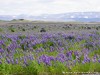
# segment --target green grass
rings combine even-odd
[[[0,32],[4,31],[2,30],[4,29],[0,28]]]

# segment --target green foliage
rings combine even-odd
[[[8,45],[10,44],[12,40],[10,38],[6,39],[9,41],[5,41],[5,44]]]
[[[87,41],[83,40],[82,41],[74,43],[72,46],[72,43],[70,48],[69,46],[69,50],[75,50],[73,51],[77,50],[81,50],[82,49],[81,45],[85,43]]]
[[[46,45],[47,47],[54,46],[54,43],[50,41],[45,42],[43,45]]]
[[[18,36],[20,40],[21,39],[23,39],[27,37],[24,35],[20,35],[22,36]]]
[[[9,29],[11,32],[15,32],[17,30],[15,28],[11,27],[9,27]]]
[[[0,30],[1,33],[3,31],[1,27]]]
[[[100,50],[98,49],[99,50],[95,50],[91,52],[90,52],[89,56],[92,57],[97,54],[98,55],[100,55]]]
[[[49,49],[50,46],[54,46],[53,42],[49,41],[47,41],[47,42],[34,45],[33,48],[34,49],[41,48],[41,47],[45,48],[45,47]]]
[[[33,62],[32,64],[22,69],[24,69],[24,74],[27,75],[37,75],[37,69],[35,63]]]
[[[43,47],[43,44],[37,44],[33,46],[33,49],[37,49],[38,48]]]

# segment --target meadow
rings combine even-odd
[[[100,35],[99,31],[83,32],[77,33],[79,32],[67,32],[69,33],[63,32],[50,33],[48,32],[43,32],[39,34],[28,34],[24,35],[23,33],[21,34],[16,34],[13,31],[11,32],[15,34],[5,34],[4,33],[0,35],[0,75],[82,75],[82,72],[84,72],[87,74],[89,74],[85,72],[97,73],[96,72],[100,73]],[[71,73],[64,73],[66,72],[73,72]],[[9,30],[13,30],[13,27],[12,29]],[[76,72],[78,73],[75,73]]]

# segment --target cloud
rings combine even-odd
[[[100,12],[100,0],[0,0],[0,14],[3,15],[3,14],[8,15],[13,15],[26,14],[33,15],[48,14],[55,14],[59,13],[74,12],[80,12],[95,11]]]
[[[54,0],[37,0],[37,2],[42,3],[51,3],[56,1]]]

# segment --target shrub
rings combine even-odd
[[[45,32],[47,31],[43,28],[41,28],[40,32]]]
[[[23,31],[25,31],[24,27],[22,30]]]

